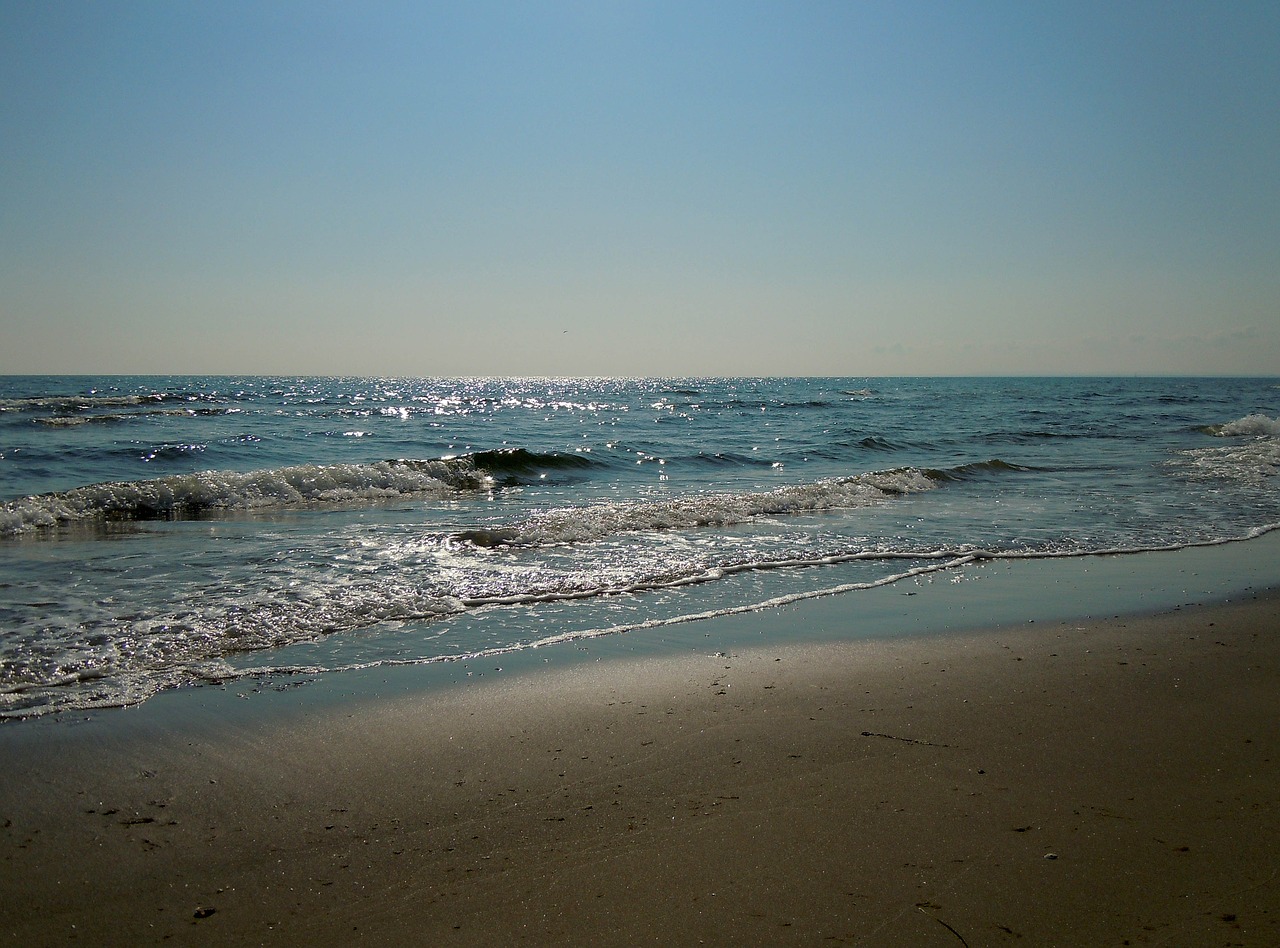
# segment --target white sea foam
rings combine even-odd
[[[282,663],[233,668],[220,650],[202,655],[195,641],[177,628],[167,660],[156,666],[156,644],[148,645],[149,661],[136,668],[105,666],[88,659],[70,664],[64,671],[22,684],[10,681],[0,687],[0,718],[38,716],[54,712],[127,706],[139,703],[161,691],[196,683],[224,683],[242,679],[284,676],[310,676],[386,667],[424,665],[490,659],[523,651],[776,608],[812,599],[865,591],[932,574],[943,573],[983,560],[1028,560],[1067,557],[1076,558],[1171,551],[1228,544],[1256,538],[1279,529],[1280,522],[1254,527],[1242,535],[1192,543],[1111,548],[1102,550],[1042,552],[951,549],[883,554],[856,553],[803,560],[747,564],[671,581],[636,584],[633,591],[703,582],[742,571],[806,565],[822,565],[866,559],[915,561],[917,565],[870,580],[804,590],[745,603],[612,625],[571,630],[486,648],[448,654],[379,658],[367,661],[301,665]],[[614,593],[617,589],[597,589],[589,594],[526,596],[467,601],[426,600],[414,592],[407,603],[394,594],[365,614],[371,603],[354,601],[362,597],[339,596],[341,610],[361,612],[361,622],[437,616],[479,606],[516,605]],[[256,617],[265,635],[251,647],[257,650],[298,641],[289,632],[288,609]],[[331,596],[312,596],[314,602],[334,600]],[[167,622],[159,626],[170,632]]]
[[[492,658],[525,650],[778,607],[803,600],[889,585],[898,581],[960,566],[978,559],[978,555],[940,551],[904,557],[926,563],[874,580],[772,597],[763,601],[606,627],[560,632],[539,638],[451,655],[377,659],[373,661],[323,665],[276,665],[235,669],[218,653],[200,655],[199,638],[164,625],[171,649],[159,648],[152,642],[148,661],[138,667],[120,666],[103,656],[79,655],[55,675],[46,669],[39,680],[0,683],[0,718],[36,716],[59,711],[84,710],[135,705],[163,690],[199,682],[222,682],[265,676],[317,674],[406,665],[419,665]],[[519,605],[577,597],[550,595],[464,603],[468,607],[497,604]],[[289,635],[277,632],[281,641],[258,641],[253,649],[289,644]],[[437,603],[417,617],[451,611],[450,603]],[[637,585],[636,589],[683,585],[676,582]],[[700,582],[717,576],[690,577],[685,582]],[[743,568],[766,568],[791,564],[775,563]],[[288,615],[277,615],[273,621],[287,621]],[[605,590],[596,590],[589,595],[601,595]],[[855,555],[838,559],[867,558]]]
[[[1170,467],[1183,470],[1196,481],[1228,479],[1254,487],[1271,487],[1280,468],[1280,420],[1260,413],[1253,413],[1227,423],[1209,426],[1200,430],[1219,438],[1240,439],[1226,445],[1182,450],[1166,463]]]
[[[1255,436],[1280,436],[1280,418],[1272,418],[1262,413],[1254,413],[1242,418],[1210,429],[1213,434],[1222,437]]]
[[[88,708],[133,704],[165,688],[209,678],[211,669],[225,668],[225,655],[294,645],[327,635],[380,623],[432,620],[463,610],[462,602],[402,582],[387,583],[356,576],[337,584],[308,584],[298,579],[284,589],[250,591],[200,609],[181,608],[169,612],[117,614],[109,605],[97,610],[84,603],[70,605],[82,621],[21,633],[0,641],[0,716],[22,716],[70,707]]]
[[[481,546],[541,546],[594,541],[624,533],[732,526],[767,517],[800,515],[838,509],[860,508],[884,502],[894,496],[936,488],[939,482],[918,469],[902,469],[786,487],[764,492],[692,494],[660,501],[630,501],[550,509],[538,513],[513,526],[463,532],[457,538]]]
[[[1264,437],[1219,447],[1210,447],[1184,450],[1167,463],[1172,467],[1184,469],[1190,477],[1198,480],[1227,479],[1258,487],[1280,486],[1275,484],[1276,475],[1280,472],[1280,439]]]

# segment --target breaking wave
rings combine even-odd
[[[1210,426],[1204,429],[1206,433],[1220,437],[1263,436],[1280,436],[1280,418],[1272,418],[1260,413],[1254,413],[1226,424]]]
[[[910,468],[785,487],[761,492],[692,494],[659,501],[628,501],[549,509],[533,515],[514,525],[466,531],[457,534],[454,539],[480,547],[509,546],[544,546],[595,541],[615,534],[730,526],[768,517],[802,515],[836,509],[865,507],[885,501],[894,496],[933,489],[942,480],[930,473]]]
[[[492,479],[467,461],[419,461],[397,460],[363,464],[303,465],[249,473],[209,471],[142,481],[106,483],[10,501],[0,508],[0,535],[9,535],[88,521],[133,521],[193,519],[214,511],[256,510],[313,504],[360,502],[421,493],[445,495],[453,491],[484,488]]]
[[[431,460],[398,459],[367,463],[300,465],[254,472],[207,471],[148,480],[104,483],[9,501],[0,508],[0,537],[82,523],[197,519],[221,511],[250,511],[303,506],[368,502],[411,496],[447,496],[455,492],[478,490],[537,476],[540,471],[588,468],[598,463],[579,455],[533,453],[523,449],[505,449]]]
[[[1206,426],[1198,430],[1218,438],[1249,439],[1210,447],[1197,448],[1181,451],[1166,463],[1173,468],[1183,470],[1193,480],[1230,480],[1256,488],[1275,489],[1275,477],[1280,471],[1280,420],[1260,413],[1254,413],[1224,424]]]

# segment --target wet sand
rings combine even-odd
[[[469,686],[307,708],[296,713],[119,725],[132,711],[101,714],[89,723],[30,722],[4,728],[0,799],[0,942],[23,945],[185,943],[555,944],[1172,945],[1280,945],[1280,596],[1270,593],[1157,615],[847,644],[797,645],[585,664]]]

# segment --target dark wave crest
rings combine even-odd
[[[973,462],[945,469],[927,469],[923,473],[931,479],[941,482],[963,481],[1000,474],[1032,471],[1036,468],[1016,464],[997,459],[990,459],[982,462]]]
[[[460,456],[456,459],[469,461],[477,468],[486,472],[500,480],[504,478],[521,478],[552,471],[581,471],[603,466],[603,462],[598,461],[583,453],[532,452],[522,448],[510,448],[480,451]]]

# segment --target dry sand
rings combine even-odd
[[[0,786],[0,941],[21,945],[182,943],[285,944],[572,944],[1153,945],[1280,945],[1280,599],[1273,596],[1141,618],[861,644],[769,648],[689,658],[607,662],[472,686],[283,715],[167,727],[36,722],[5,728]]]

